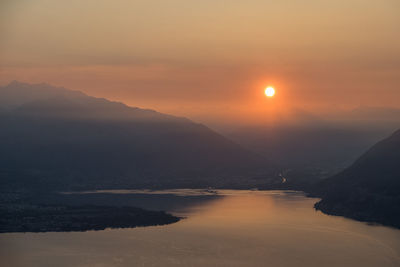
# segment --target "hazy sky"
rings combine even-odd
[[[204,0],[200,1],[178,0],[141,1],[127,0],[78,0],[0,0],[0,85],[15,79],[28,82],[45,82],[124,102],[128,104],[191,117],[201,121],[224,120],[262,121],[275,112],[282,112],[293,107],[308,109],[315,112],[353,107],[361,105],[400,107],[400,0],[298,0],[286,1],[258,0],[236,1]],[[274,85],[278,94],[272,99],[266,99],[262,92],[267,85]]]

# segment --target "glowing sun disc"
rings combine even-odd
[[[273,97],[275,94],[275,89],[272,87],[267,87],[265,90],[265,95],[268,97]]]

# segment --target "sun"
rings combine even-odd
[[[275,94],[275,90],[274,88],[269,86],[269,88],[268,86],[265,90],[265,95],[268,97],[273,97]]]

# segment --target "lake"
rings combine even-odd
[[[74,232],[70,233],[34,233],[0,234],[0,252],[1,266],[198,266],[393,266],[400,266],[400,231],[389,227],[375,226],[340,217],[329,216],[313,209],[313,205],[318,199],[308,198],[299,192],[285,191],[218,190],[214,191],[187,190],[151,191],[125,190],[117,191],[85,192],[89,199],[95,199],[100,196],[106,203],[118,198],[125,203],[151,209],[162,209],[186,218],[175,224],[127,229],[109,229],[102,231]],[[78,194],[68,194],[72,197]]]

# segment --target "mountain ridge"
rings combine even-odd
[[[263,185],[269,184],[277,168],[261,157],[215,132],[202,124],[195,123],[188,119],[160,113],[155,111],[132,108],[121,103],[91,97],[82,93],[61,88],[54,88],[61,94],[47,93],[52,87],[45,84],[44,90],[40,92],[41,84],[32,85],[38,94],[33,94],[29,84],[14,82],[6,89],[0,87],[0,95],[11,88],[20,87],[17,94],[10,94],[18,105],[6,107],[7,111],[1,113],[0,126],[3,130],[0,134],[0,173],[4,184],[16,182],[20,184],[35,182],[32,186],[66,190],[74,188],[78,189],[154,187],[229,187]],[[25,90],[31,90],[29,96],[19,100],[15,98]]]
[[[318,183],[312,191],[312,194],[323,199],[314,205],[318,209],[329,214],[345,216],[363,221],[379,223],[400,228],[400,168],[399,164],[400,156],[400,128],[388,137],[377,143],[359,158],[348,168],[336,175]]]

